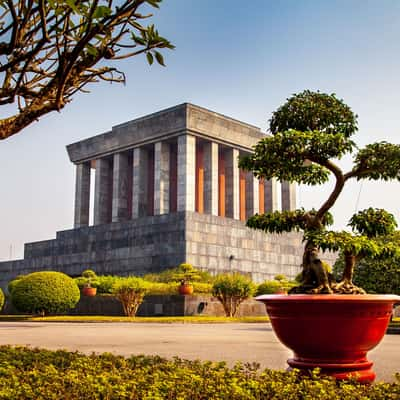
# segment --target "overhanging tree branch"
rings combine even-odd
[[[48,112],[62,109],[77,91],[83,91],[85,86],[100,80],[112,82],[125,82],[125,75],[113,65],[117,60],[136,56],[145,53],[150,65],[155,57],[159,64],[164,65],[163,57],[157,50],[165,48],[170,49],[174,47],[168,40],[162,37],[152,25],[146,26],[143,21],[152,15],[138,12],[141,7],[158,7],[162,0],[127,0],[123,2],[112,0],[72,0],[59,1],[7,0],[0,3],[0,105],[15,104],[18,108],[15,114],[0,120],[0,139],[8,138]],[[118,52],[124,48],[136,50],[126,51],[124,55]]]

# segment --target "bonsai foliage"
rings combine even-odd
[[[132,277],[121,278],[117,280],[114,284],[112,288],[112,292],[116,297],[122,304],[125,315],[130,317],[135,316],[139,306],[142,302],[145,295],[148,290],[148,283],[145,281],[143,279],[131,276]]]
[[[117,82],[125,83],[125,74],[116,67],[117,61],[145,53],[149,64],[156,60],[159,64],[164,65],[163,55],[158,51],[165,48],[172,49],[173,45],[159,34],[153,25],[144,25],[145,20],[153,14],[148,13],[151,8],[158,8],[162,0],[129,0],[123,1],[107,0],[81,0],[77,1],[65,0],[18,0],[0,1],[0,105],[15,104],[15,115],[0,118],[0,139],[4,139],[19,132],[24,128],[42,116],[53,111],[59,111],[70,101],[76,93],[87,91],[87,85],[98,81]]]
[[[172,275],[172,279],[175,281],[180,281],[182,285],[183,284],[188,284],[192,282],[193,281],[197,281],[201,280],[201,277],[198,270],[188,263],[181,263],[176,270],[176,272]]]
[[[84,280],[85,281],[83,286],[87,288],[93,287],[92,286],[92,284],[95,280],[96,282],[97,277],[96,273],[92,270],[91,269],[87,269],[82,272],[82,277]]]
[[[355,262],[366,255],[370,257],[386,257],[396,251],[395,246],[381,242],[377,236],[388,233],[394,226],[393,217],[381,210],[370,210],[353,217],[350,223],[356,233],[327,231],[326,226],[333,222],[329,211],[335,203],[347,182],[351,179],[386,180],[400,180],[400,146],[384,142],[377,142],[358,149],[352,139],[357,129],[357,117],[346,104],[335,96],[307,90],[299,94],[294,95],[274,113],[270,121],[270,130],[272,135],[261,140],[255,147],[254,154],[242,158],[239,163],[240,168],[253,172],[255,177],[267,179],[276,178],[280,181],[296,182],[308,185],[317,185],[325,183],[333,176],[335,183],[334,188],[327,198],[317,209],[308,211],[302,209],[291,211],[268,213],[251,217],[247,223],[249,227],[275,233],[289,232],[295,230],[304,231],[305,247],[303,259],[301,285],[291,292],[314,293],[364,293],[353,284],[352,279]],[[320,250],[341,250],[345,253],[346,265],[341,282],[337,285],[334,281],[327,264],[322,261],[319,254]],[[354,164],[350,171],[344,172],[338,162],[345,154],[353,154]]]
[[[49,271],[42,271],[29,274],[17,280],[11,291],[11,301],[18,311],[44,315],[49,313],[54,314],[66,312],[77,304],[80,298],[80,291],[74,280],[61,272]]]
[[[194,282],[211,283],[213,279],[209,272],[200,270],[194,267],[188,263],[181,263],[180,265],[174,268],[170,268],[165,270],[158,273],[152,273],[144,275],[144,279],[150,281],[154,282],[169,283],[174,283],[183,281],[194,283]]]
[[[222,274],[217,276],[212,288],[212,295],[220,301],[224,309],[226,316],[230,317],[234,317],[241,303],[254,294],[255,290],[254,284],[252,283],[251,279],[243,275],[236,273],[231,274]]]
[[[399,255],[382,259],[371,258],[367,256],[358,261],[354,274],[354,283],[359,286],[363,287],[368,293],[387,294],[400,294],[400,258]],[[340,276],[343,274],[344,266],[344,258],[342,254],[336,262],[334,266],[334,272],[335,276]],[[398,231],[388,237],[388,241],[395,243],[400,247],[400,232]]]

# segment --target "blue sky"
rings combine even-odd
[[[23,257],[23,243],[54,238],[56,230],[71,229],[73,222],[74,183],[74,167],[69,161],[65,148],[67,144],[107,131],[116,124],[184,102],[190,102],[261,127],[265,131],[270,114],[293,93],[308,89],[338,94],[359,116],[359,131],[354,140],[361,146],[372,141],[384,140],[399,144],[400,112],[399,107],[400,79],[400,1],[353,1],[289,0],[278,1],[258,0],[246,1],[229,0],[165,0],[153,19],[160,32],[176,45],[176,50],[165,53],[167,67],[149,66],[142,56],[118,64],[127,76],[127,85],[100,84],[91,88],[91,93],[78,95],[62,112],[49,115],[14,137],[0,143],[0,157],[2,164],[0,171],[1,193],[0,222],[0,260]],[[333,211],[337,227],[342,228],[355,210],[373,206],[385,208],[399,218],[400,183],[363,183],[351,182]],[[299,206],[318,207],[325,198],[330,188],[329,184],[325,187],[299,188]],[[10,109],[3,108],[0,115],[5,116]],[[344,160],[345,168],[350,168],[349,160]]]

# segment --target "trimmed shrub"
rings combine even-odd
[[[171,282],[167,283],[159,282],[148,282],[148,286],[149,284],[147,295],[176,295],[178,292],[178,288],[181,282]],[[212,290],[212,285],[209,283],[197,282],[193,282],[192,284],[194,288],[194,292],[198,294],[211,294]]]
[[[97,276],[95,281],[92,285],[92,286],[97,288],[97,293],[100,294],[111,294],[112,292],[112,288],[113,286],[120,277],[116,276],[108,275],[99,275],[101,276]]]
[[[197,294],[212,294],[212,289],[213,285],[211,283],[199,282],[192,282],[193,287],[194,289],[194,293]]]
[[[145,295],[176,295],[177,291],[178,283],[172,282],[168,283],[158,282],[148,282],[148,290]]]
[[[18,281],[24,278],[26,276],[24,275],[19,275],[14,279],[9,282],[7,286],[8,293],[11,294],[14,288]]]
[[[112,292],[116,297],[122,304],[125,315],[131,317],[136,315],[137,310],[139,306],[142,302],[145,295],[149,288],[149,283],[142,279],[137,277],[131,276],[132,277],[121,278],[117,280],[114,284],[112,288]]]
[[[179,282],[182,280],[190,280],[191,283],[195,282],[212,283],[214,279],[209,272],[200,270],[187,263],[181,263],[178,267],[167,269],[161,272],[157,273],[152,273],[144,275],[143,279],[153,282],[163,282],[161,283]]]
[[[280,274],[275,276],[273,280],[268,280],[258,285],[256,293],[257,296],[265,294],[272,294],[282,292],[287,292],[291,288],[299,284],[295,282],[288,281],[285,275]]]
[[[156,356],[133,356],[126,358],[109,353],[86,355],[77,352],[57,351],[7,347],[3,346],[0,350],[0,357],[2,364],[0,386],[0,400],[19,399],[66,399],[70,400],[91,399],[125,400],[132,399],[248,400],[264,399],[283,400],[311,399],[316,400],[361,400],[400,399],[400,382],[397,378],[392,384],[383,382],[370,385],[363,385],[352,382],[338,382],[314,372],[309,376],[301,376],[298,371],[287,372],[268,369],[262,370],[255,364],[237,364],[231,369],[224,363],[192,361],[177,359],[169,360]]]
[[[226,316],[231,317],[235,316],[239,306],[245,300],[254,294],[255,287],[250,278],[237,273],[231,274],[222,274],[217,276],[212,288],[212,295],[216,297],[221,303],[224,309]]]
[[[0,289],[0,311],[1,311],[4,305],[5,299],[4,293],[3,292],[1,288]]]
[[[11,301],[18,311],[22,312],[38,314],[42,315],[51,313],[52,314],[64,313],[75,306],[80,298],[80,292],[78,287],[74,280],[65,274],[53,271],[43,271],[29,274],[18,280],[12,288],[11,295]]]
[[[270,280],[264,282],[259,285],[258,285],[256,293],[257,296],[267,294],[273,294],[278,292],[284,290],[284,289],[281,282],[274,280]]]

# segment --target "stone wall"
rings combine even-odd
[[[94,269],[98,274],[141,275],[151,272],[158,272],[186,261],[199,268],[207,270],[214,274],[222,272],[237,271],[250,275],[255,282],[271,279],[277,274],[284,274],[293,279],[300,271],[302,252],[301,234],[297,233],[274,235],[267,234],[247,228],[244,222],[227,218],[192,212],[180,212],[140,218],[128,221],[87,227],[58,232],[56,239],[25,244],[25,259],[0,263],[0,286],[5,288],[10,280],[19,275],[41,270],[53,270],[62,271],[72,276],[78,276],[86,268]]]
[[[225,314],[221,303],[215,298],[209,295],[150,295],[145,297],[143,302],[139,307],[137,315],[143,317],[152,316],[197,316],[201,315],[208,316],[224,316]],[[121,303],[113,296],[105,295],[99,295],[101,296],[89,297],[82,296],[76,307],[68,312],[68,315],[94,315],[123,316],[124,314]],[[252,299],[248,299],[243,302],[239,308],[236,316],[266,316],[266,309],[264,304]],[[19,314],[9,301],[1,312],[4,314]]]

